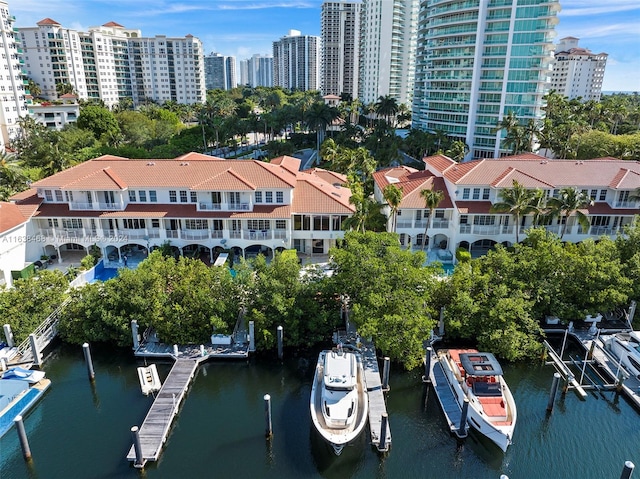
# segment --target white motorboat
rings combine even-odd
[[[628,373],[640,379],[640,331],[632,331],[628,332],[622,332],[611,335],[599,336],[605,347],[622,365],[626,369]]]
[[[511,441],[517,417],[516,405],[510,390],[504,380],[501,366],[492,354],[471,349],[438,350],[435,359],[440,366],[459,409],[463,408],[464,398],[468,399],[467,423],[472,427],[495,443],[505,452]]]
[[[340,455],[345,445],[356,439],[365,428],[368,415],[368,397],[364,381],[364,373],[361,355],[356,352],[341,348],[320,352],[317,364],[310,399],[310,410],[313,424],[323,439],[331,445],[336,455]]]
[[[150,366],[137,368],[141,388],[143,395],[148,395],[151,393],[156,392],[160,390],[162,385],[158,375],[157,369],[155,364],[151,364]]]

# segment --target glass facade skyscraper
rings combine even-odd
[[[506,153],[500,146],[504,131],[495,131],[502,117],[513,111],[524,125],[529,119],[538,119],[542,117],[543,96],[548,92],[557,13],[560,9],[559,0],[423,0],[420,10],[413,110],[413,127],[428,131],[445,131],[449,136],[465,141],[470,149],[468,158],[494,158]]]

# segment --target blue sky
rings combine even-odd
[[[16,16],[16,26],[34,26],[41,18],[50,17],[68,28],[85,31],[90,27],[114,21],[128,28],[141,29],[144,36],[164,35],[182,37],[189,33],[203,40],[206,53],[217,52],[244,60],[255,53],[270,54],[272,43],[292,29],[311,35],[320,35],[320,8],[323,0],[39,0],[8,0],[10,13]],[[580,37],[580,45],[596,53],[605,52],[609,54],[603,85],[603,91],[640,91],[640,0],[635,0],[561,0],[562,11],[558,15],[560,21],[556,28],[556,40],[566,36]]]

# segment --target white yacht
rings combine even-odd
[[[310,410],[313,424],[323,439],[331,445],[336,455],[340,455],[345,445],[354,440],[364,430],[368,415],[368,397],[365,386],[363,366],[361,357],[358,353],[341,348],[320,352],[317,364],[310,399]]]
[[[632,331],[628,332],[622,332],[610,335],[600,337],[606,349],[621,362],[622,366],[631,374],[640,380],[640,331]]]
[[[517,418],[516,405],[510,390],[503,378],[502,368],[492,353],[480,352],[474,349],[450,349],[448,350],[439,350],[436,355],[436,362],[433,366],[440,366],[446,380],[449,386],[458,410],[462,409],[465,397],[469,402],[467,420],[469,425],[488,438],[504,451],[510,445]],[[430,373],[432,381],[437,380],[434,376],[434,367]],[[444,399],[439,398],[446,415]]]

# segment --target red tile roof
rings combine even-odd
[[[0,202],[0,234],[8,231],[26,222],[29,218],[24,216],[20,209],[13,203],[5,202]]]
[[[539,187],[546,189],[568,187],[608,187],[622,189],[632,189],[640,187],[640,161],[602,159],[578,161],[574,160],[553,160],[529,153],[519,155],[505,158],[476,160],[451,166],[443,170],[443,176],[449,181],[457,185],[492,185],[496,187],[510,187],[514,178],[529,188]]]
[[[430,171],[421,171],[405,166],[382,169],[374,173],[374,180],[381,191],[389,184],[393,184],[402,190],[403,194],[400,206],[401,209],[405,208],[420,209],[425,209],[425,202],[421,195],[421,191],[427,189],[441,190],[444,194],[444,197],[438,208],[453,208],[453,203],[448,194],[446,186],[443,178],[436,176]]]
[[[352,192],[347,187],[334,186],[313,175],[301,173],[298,178],[291,209],[294,214],[313,213],[339,214],[348,215],[353,213],[356,209],[348,202]]]
[[[38,26],[50,25],[54,25],[58,26],[62,25],[60,23],[52,19],[47,17],[37,23]]]
[[[146,188],[168,188],[172,187],[190,189],[202,183],[205,179],[214,177],[228,170],[232,170],[234,175],[257,188],[289,188],[295,185],[296,175],[280,166],[254,160],[222,160],[194,153],[190,153],[174,160],[141,160],[129,159],[112,156],[105,156],[85,162],[34,183],[32,186],[38,188],[58,188],[68,190],[112,190]]]
[[[456,206],[460,214],[489,214],[490,212],[492,203],[489,201],[457,201]]]
[[[106,23],[102,26],[110,27],[113,27],[124,28],[123,26],[113,21],[111,21]]]
[[[312,168],[304,171],[303,172],[317,177],[325,181],[330,184],[335,185],[335,184],[344,185],[347,183],[347,179],[346,175],[331,171],[319,168]]]

